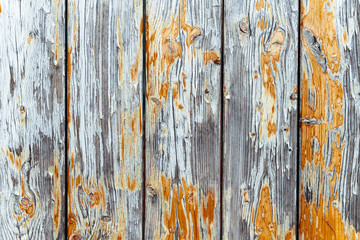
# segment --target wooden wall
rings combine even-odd
[[[360,60],[358,56],[360,4],[357,0],[170,0],[0,0],[0,239],[259,239],[345,239],[360,239],[360,169]]]

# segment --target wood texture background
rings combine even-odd
[[[127,1],[68,0],[69,19],[68,34],[68,146],[69,165],[68,180],[68,239],[139,239],[142,235],[142,118],[142,91],[143,81],[142,68],[143,6],[141,0]]]
[[[360,111],[360,60],[358,55],[360,6],[359,0],[203,0],[48,0],[42,1],[0,0],[0,173],[0,239],[264,239],[360,239],[359,197]]]
[[[0,9],[0,28],[1,32],[0,59],[1,86],[0,91],[0,239],[65,239],[65,208],[66,204],[65,191],[65,128],[65,64],[64,60],[65,32],[65,1],[61,0],[53,1],[22,1],[2,0]]]
[[[223,226],[225,239],[294,239],[296,226],[297,156],[297,96],[298,28],[298,5],[295,0],[292,5],[285,1],[273,1],[269,0],[249,1],[225,0],[224,44],[224,131]]]
[[[301,100],[301,162],[300,235],[302,239],[359,239],[360,221],[359,216],[359,162],[359,132],[360,128],[359,119],[360,113],[359,102],[360,98],[359,65],[359,28],[360,6],[358,1],[323,1],[312,0],[302,1],[301,18]]]
[[[220,233],[220,92],[221,87],[220,74],[221,16],[221,2],[217,0],[196,1],[192,0],[163,1],[158,0],[148,0],[146,7],[147,13],[146,70],[146,180],[145,239],[220,239]]]

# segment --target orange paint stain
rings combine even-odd
[[[67,193],[69,201],[68,202],[68,224],[67,222],[68,227],[68,231],[67,233],[68,239],[73,239],[75,235],[76,236],[77,236],[76,232],[77,224],[76,219],[71,209],[71,204],[74,200],[72,197],[73,185],[73,181],[72,172],[74,168],[74,153],[71,153],[71,163],[70,168],[68,168],[67,176],[68,184]]]
[[[176,186],[173,186],[173,191],[171,205],[170,214],[169,211],[165,209],[164,215],[164,224],[167,231],[166,234],[166,239],[173,240],[174,238],[175,229],[176,223],[176,217],[175,200],[177,193],[177,191]]]
[[[81,183],[81,177],[79,174],[76,178],[75,185],[77,188]]]
[[[135,63],[131,69],[130,68],[130,73],[132,80],[133,83],[135,83],[138,81],[139,67],[141,61],[142,47],[143,28],[143,18],[141,18],[140,25],[140,32],[139,45],[137,53],[137,55]]]
[[[344,29],[343,34],[343,38],[344,44],[347,44],[348,42],[348,38],[346,29]]]
[[[162,29],[161,34],[162,40],[161,38],[162,48],[161,69],[164,69],[165,65],[166,67],[166,74],[168,80],[171,66],[173,65],[176,59],[181,57],[181,45],[176,39],[179,33],[179,32],[176,19],[172,18],[171,24],[168,26]]]
[[[261,0],[257,1],[255,6],[257,11],[259,11],[263,8],[265,7],[265,0]]]
[[[333,74],[338,73],[339,68],[341,59],[341,55],[338,46],[337,36],[335,22],[334,20],[335,18],[332,7],[330,2],[326,0],[310,0],[308,11],[306,13],[304,6],[302,9],[302,15],[303,17],[301,23],[303,29],[307,29],[311,31],[317,39],[322,42],[322,50],[327,58],[327,67],[331,70]]]
[[[27,43],[30,44],[31,42],[35,37],[32,35],[30,35],[27,39]]]
[[[10,152],[12,151],[6,150],[6,154],[7,156],[11,161],[12,165],[14,165],[14,153]]]
[[[304,89],[311,89],[316,95],[316,100],[314,103],[309,101],[310,98],[309,91],[302,91],[302,97],[301,108],[302,110],[301,117],[305,119],[314,119],[320,122],[313,126],[302,124],[301,133],[303,137],[301,142],[302,156],[302,168],[304,168],[306,161],[312,161],[316,164],[320,164],[321,168],[325,170],[325,162],[322,150],[313,154],[312,147],[312,143],[311,139],[316,138],[319,144],[319,148],[322,149],[324,145],[327,141],[329,132],[343,125],[343,93],[342,84],[335,81],[327,74],[329,73],[323,71],[312,51],[307,41],[303,36],[303,41],[305,49],[309,57],[313,71],[312,70],[311,83],[304,71],[302,83]],[[311,30],[314,35],[323,42],[322,46],[322,50],[328,57],[333,54],[339,59],[341,59],[340,52],[336,40],[336,31],[332,12],[325,9],[326,1],[313,1],[314,6],[306,14],[304,9],[302,10],[304,15],[302,22],[303,27]],[[337,165],[341,165],[341,151],[337,151],[334,145],[335,158],[329,170],[334,168]],[[330,123],[326,121],[326,102],[333,113],[333,121]],[[336,73],[338,68],[338,63],[333,68],[329,68]],[[339,167],[335,172],[340,173]],[[312,153],[314,157],[308,155]]]
[[[188,234],[188,229],[189,227],[187,223],[188,221],[184,207],[182,203],[182,201],[184,197],[184,193],[182,188],[180,187],[177,196],[176,194],[177,213],[180,230],[179,228],[179,234],[178,238],[181,239],[186,239],[189,237]]]
[[[137,109],[137,110],[133,116],[131,120],[132,139],[133,144],[134,143],[138,142],[139,138],[139,135],[142,134],[142,118],[141,105],[140,103]]]
[[[159,94],[162,99],[165,99],[165,101],[167,100],[169,87],[170,83],[169,85],[169,81],[166,82],[161,84],[161,86]]]
[[[173,86],[173,100],[175,101],[176,105],[178,108],[178,109],[182,110],[183,108],[182,104],[179,103],[179,83],[178,81],[174,83]]]
[[[59,155],[57,152],[54,159],[54,185],[52,193],[52,196],[54,200],[54,206],[53,210],[54,222],[56,236],[58,235],[59,227],[59,219],[61,207],[61,180],[59,177]]]
[[[163,198],[165,201],[169,201],[169,199],[171,188],[171,178],[166,178],[164,174],[162,174],[161,177],[162,188]]]
[[[19,208],[23,211],[28,215],[31,215],[32,214],[34,210],[34,206],[30,200],[26,197],[23,197],[19,203]]]
[[[202,200],[202,204],[201,208],[202,216],[203,221],[207,224],[207,231],[208,239],[212,239],[212,229],[214,220],[215,208],[215,195],[213,192],[209,191],[206,199],[206,203],[205,203],[205,199]]]
[[[215,64],[219,65],[220,63],[220,59],[219,54],[213,51],[209,51],[211,52],[206,52],[203,54],[203,58],[205,67],[211,62],[213,62]]]
[[[284,235],[284,240],[291,240],[295,239],[296,235],[295,234],[295,228],[292,229],[288,231],[284,233],[286,234],[282,234]]]
[[[125,147],[126,147],[125,143],[125,139],[124,124],[124,120],[121,128],[121,160],[124,167],[125,165]]]
[[[269,138],[275,135],[276,134],[277,126],[276,128],[276,123],[272,122],[269,122],[267,127],[268,133],[268,138]]]
[[[67,124],[70,125],[71,121],[71,113],[70,109],[71,105],[71,93],[70,89],[71,79],[71,72],[72,68],[71,64],[72,64],[71,62],[72,46],[71,46],[67,54],[67,62],[68,80],[68,99],[67,103],[68,107],[68,113]]]
[[[194,43],[194,39],[202,34],[199,28],[197,27],[192,27],[188,24],[186,22],[185,15],[186,17],[187,4],[187,0],[182,0],[180,4],[180,23],[181,29],[185,31],[186,33],[186,43],[187,47],[191,47],[189,46]]]
[[[303,239],[313,239],[336,240],[350,240],[357,239],[357,237],[360,237],[360,234],[355,232],[354,228],[351,226],[346,226],[340,213],[338,209],[332,204],[326,204],[321,195],[319,201],[319,206],[316,202],[310,203],[307,202],[303,194],[301,196],[301,201],[300,230],[300,235],[305,237]],[[351,230],[346,231],[346,228]]]
[[[133,179],[132,180],[128,174],[128,179],[127,184],[128,182],[128,188],[130,191],[134,191],[137,187],[137,185],[136,178]]]
[[[255,230],[258,235],[258,239],[261,240],[276,239],[277,237],[277,232],[276,215],[277,214],[272,212],[272,207],[270,193],[270,189],[268,183],[265,183],[262,187],[260,198],[256,213],[255,224]]]
[[[55,50],[55,59],[56,63],[58,62],[59,58],[59,44],[60,46],[59,42],[58,29],[57,31],[58,27],[56,24],[56,35]]]
[[[183,79],[183,86],[185,90],[186,88],[186,75],[183,71],[181,74]]]
[[[278,77],[278,73],[277,64],[279,62],[282,48],[285,38],[284,32],[277,26],[269,38],[268,46],[263,45],[264,41],[264,38],[261,39],[261,55],[260,60],[263,91],[261,101],[264,105],[261,111],[261,118],[260,135],[265,134],[264,129],[266,129],[267,134],[267,138],[271,138],[275,136],[277,127],[276,126],[276,98],[275,81]]]
[[[309,9],[302,8],[302,13],[303,17],[301,23],[303,29],[302,39],[304,52],[306,53],[310,62],[312,71],[309,77],[304,70],[302,85],[303,89],[301,99],[301,118],[306,119],[311,119],[317,122],[313,125],[302,123],[301,128],[301,169],[303,170],[309,164],[320,166],[320,176],[316,176],[320,179],[320,196],[318,196],[310,202],[306,202],[304,195],[303,182],[301,191],[302,193],[300,206],[301,210],[300,233],[303,234],[305,239],[355,239],[350,237],[350,231],[345,231],[344,221],[338,209],[332,204],[325,202],[323,196],[331,196],[330,202],[338,200],[338,194],[335,185],[339,181],[341,172],[342,156],[345,145],[337,131],[343,128],[344,120],[343,112],[344,96],[342,83],[338,79],[331,74],[339,73],[340,62],[342,58],[340,52],[337,37],[333,2],[322,0],[311,0],[309,4]],[[327,163],[328,157],[324,150],[325,145],[331,148],[331,162]],[[329,183],[323,183],[324,175],[333,174],[333,176]],[[347,41],[347,34],[345,30],[341,36],[346,43]],[[312,50],[315,44],[321,54]],[[331,123],[327,115],[330,110],[332,114]],[[309,38],[304,33],[305,31],[312,34]],[[323,189],[330,189],[329,192],[323,192]]]
[[[178,20],[173,17],[168,25],[159,29],[152,29],[152,23],[147,20],[147,25],[149,26],[147,29],[147,41],[146,45],[147,53],[147,58],[146,62],[148,71],[147,72],[148,79],[146,93],[147,100],[153,99],[157,99],[161,98],[165,100],[164,103],[166,102],[168,94],[169,86],[170,85],[169,80],[170,69],[177,59],[181,57],[181,46],[177,39],[179,33]],[[161,79],[164,74],[167,77],[165,82]],[[156,49],[161,46],[160,54]],[[156,109],[155,113],[158,111]]]
[[[160,180],[161,184],[162,209],[164,209],[164,214],[162,222],[165,229],[165,239],[201,239],[201,231],[205,232],[207,235],[207,239],[212,239],[213,236],[215,216],[216,200],[214,192],[210,191],[205,195],[198,195],[197,187],[187,183],[183,177],[181,180],[181,184],[173,183],[170,177],[168,179],[163,173]],[[148,191],[150,190],[155,193],[158,188],[156,183],[153,179],[152,184],[147,184]],[[179,227],[178,236],[174,236],[177,223]]]

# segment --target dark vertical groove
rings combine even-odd
[[[225,0],[222,0],[221,3],[221,50],[220,48],[221,54],[220,81],[221,86],[220,89],[220,98],[221,96],[220,102],[221,108],[220,106],[221,111],[220,116],[220,141],[221,139],[220,148],[220,201],[220,239],[224,238],[223,237],[223,181],[223,171],[224,153],[223,155],[224,149],[224,135],[223,137],[224,129],[224,90],[223,92],[224,86],[224,20],[225,14],[224,16],[225,11],[224,10]]]
[[[299,237],[300,217],[300,195],[301,177],[300,179],[301,173],[300,175],[301,167],[301,155],[300,157],[301,149],[301,140],[300,131],[301,103],[301,91],[302,93],[301,84],[301,1],[303,0],[299,0],[298,5],[298,56],[297,83],[298,87],[297,106],[297,163],[296,170],[297,178],[296,211],[296,228],[295,226],[296,239],[299,240],[300,236]]]
[[[64,51],[65,51],[64,57],[65,61],[65,102],[64,100],[65,108],[65,125],[64,123],[65,129],[64,128],[65,136],[65,170],[65,204],[65,231],[64,235],[67,240],[67,236],[68,230],[68,200],[69,202],[67,190],[68,190],[68,144],[69,146],[68,139],[68,110],[69,112],[68,105],[68,101],[70,101],[68,98],[68,54],[67,56],[68,48],[68,0],[65,0],[65,47]]]
[[[142,42],[143,50],[142,55],[143,53],[143,80],[143,84],[142,101],[143,99],[142,106],[142,112],[143,130],[142,143],[143,147],[142,158],[143,162],[142,183],[142,239],[145,240],[145,232],[146,200],[146,146],[146,80],[147,82],[146,75],[146,37],[147,39],[146,32],[146,0],[143,0],[143,37]]]

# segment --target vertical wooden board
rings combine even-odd
[[[146,45],[147,80],[146,86],[146,166],[145,239],[220,239],[220,88],[221,1],[217,0],[174,0],[170,1],[156,0],[147,0]]]
[[[68,175],[68,239],[140,239],[142,235],[142,103],[142,67],[143,8],[142,0],[128,1],[106,0],[68,0],[69,17],[68,28],[68,111],[69,170]]]
[[[284,0],[253,0],[249,1],[241,0],[225,0],[224,13],[224,134],[223,226],[224,239],[295,239],[296,222],[297,166],[297,118],[298,28],[298,6],[297,1],[290,3]]]
[[[65,128],[65,75],[64,52],[65,0],[45,1],[38,0],[26,1],[0,0],[0,73],[1,77],[0,102],[0,239],[64,239],[65,211],[65,174],[64,170],[65,164],[64,132]]]
[[[360,8],[359,1],[353,0],[348,1],[336,0],[331,1],[323,0],[302,0],[301,5],[301,144],[301,167],[300,224],[300,239],[360,239],[360,224],[359,191],[360,177],[359,172],[360,104],[359,55],[358,50],[360,42],[359,35],[359,26]]]

